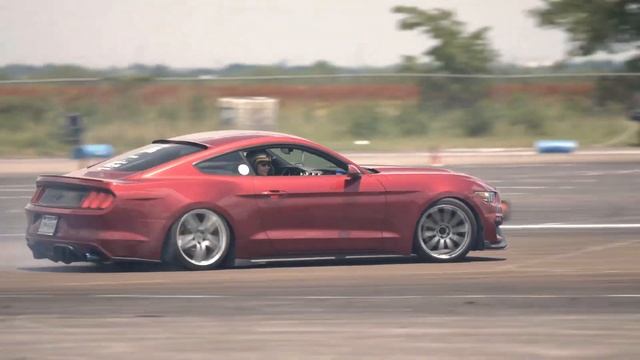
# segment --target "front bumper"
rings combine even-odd
[[[508,220],[510,216],[510,205],[508,202],[499,200],[498,204],[489,204],[482,202],[478,203],[478,207],[482,210],[481,225],[482,229],[481,236],[476,243],[476,247],[475,250],[501,250],[507,248],[507,241],[500,228],[504,221]]]
[[[501,250],[506,248],[507,246],[507,242],[499,226],[496,226],[496,240],[498,240],[494,242],[484,241],[484,250]]]

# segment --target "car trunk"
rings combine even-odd
[[[111,189],[112,181],[108,179],[100,179],[85,177],[50,175],[39,176],[36,182],[36,191],[31,201],[33,204],[46,207],[61,208],[83,208],[96,209],[108,207],[114,199],[115,195]]]

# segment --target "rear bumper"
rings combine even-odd
[[[123,261],[161,262],[161,259],[151,259],[132,256],[113,256],[95,244],[81,243],[56,239],[40,240],[27,237],[27,245],[31,251],[34,259],[48,259],[55,262],[62,262],[68,264],[74,262],[86,262],[101,263]]]
[[[68,264],[74,262],[80,262],[84,261],[89,262],[107,262],[112,259],[99,249],[93,246],[82,244],[78,244],[59,242],[46,242],[34,240],[28,240],[27,244],[32,252],[34,259],[48,259],[55,262],[62,262]]]
[[[28,205],[26,211],[28,224],[26,234],[27,245],[31,250],[35,259],[49,259],[54,261],[71,262],[82,261],[105,262],[120,260],[136,260],[159,261],[163,242],[165,221],[161,219],[152,219],[144,218],[141,212],[134,214],[116,209],[106,212],[89,213],[85,211],[61,210]],[[57,225],[52,236],[37,233],[43,215],[57,216]]]

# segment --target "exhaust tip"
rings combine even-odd
[[[51,259],[55,262],[61,261],[65,264],[69,264],[75,261],[79,261],[79,256],[73,247],[68,245],[57,245],[53,247],[53,255]]]
[[[102,262],[102,258],[98,255],[88,252],[84,254],[85,261],[98,263]]]

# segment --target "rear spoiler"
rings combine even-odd
[[[87,187],[109,189],[111,188],[111,184],[115,181],[90,178],[75,177],[60,175],[40,175],[36,180],[36,185],[39,186],[55,184],[60,185],[65,185],[71,187]]]
[[[205,144],[196,142],[188,141],[177,140],[163,139],[158,139],[153,141],[152,140],[152,144],[177,144],[188,145],[198,147],[204,149],[210,148],[209,147],[209,146]]]

